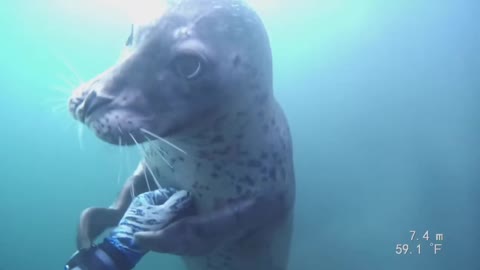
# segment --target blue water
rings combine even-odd
[[[297,197],[294,242],[292,246],[290,270],[374,270],[480,270],[478,254],[480,239],[480,20],[480,2],[473,0],[370,1],[366,0],[302,0],[291,2],[273,1],[255,1],[267,26],[272,42],[276,96],[286,111],[293,133],[297,182]],[[79,133],[77,125],[63,108],[56,108],[68,95],[52,88],[70,89],[64,77],[76,83],[74,74],[62,63],[64,58],[84,80],[104,70],[116,60],[130,29],[122,11],[107,8],[98,1],[19,0],[0,3],[0,118],[2,125],[0,135],[0,233],[0,270],[60,269],[74,250],[75,231],[80,211],[88,206],[109,206],[139,156],[134,149],[122,151],[97,140],[87,129]],[[137,269],[183,269],[182,263],[174,256],[149,254]],[[409,244],[410,250],[404,255],[396,255],[396,244]],[[436,256],[430,243],[443,243]],[[410,230],[416,230],[419,240],[410,240]],[[444,241],[434,240],[437,233],[444,233]],[[421,238],[428,229],[430,241]],[[421,243],[421,255],[415,248]]]

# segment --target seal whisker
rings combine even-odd
[[[168,156],[164,149],[163,150],[160,146],[154,145],[152,145],[152,149],[156,152],[155,153],[160,155],[165,158],[167,157],[165,156]]]
[[[173,165],[169,162],[168,161],[165,156],[166,156],[166,152],[160,146],[153,144],[151,144],[152,150],[156,152],[155,153],[159,155],[162,160],[170,169],[174,169]],[[144,136],[148,142],[153,142],[148,137],[144,135]]]
[[[58,75],[59,79],[63,81],[67,86],[68,87],[73,89],[77,87],[75,86],[79,84],[77,84],[66,77],[61,75]]]
[[[50,107],[50,108],[52,112],[56,112],[62,109],[63,109],[67,110],[68,106],[68,105],[62,102],[57,102],[59,101],[52,103],[54,104],[46,105],[46,106]]]
[[[133,184],[131,185],[129,186],[131,186],[130,190],[131,192],[131,196],[133,200],[135,198],[135,194],[134,185]]]
[[[51,111],[55,113],[58,112],[63,112],[67,111],[67,105],[65,104],[57,104],[59,105],[54,105],[51,110],[53,110]]]
[[[183,150],[179,147],[165,139],[145,129],[141,128],[140,130],[144,133],[145,133],[163,142],[180,152],[186,155],[188,155],[186,151]]]
[[[117,130],[118,130],[120,134],[119,135],[120,143],[121,141],[121,135],[123,134],[123,130],[121,128],[119,124],[117,124]],[[121,143],[120,146],[122,146]]]
[[[154,144],[149,144],[151,145],[151,149],[157,154],[159,155],[161,159],[169,168],[173,170],[174,169],[173,165],[169,162],[168,161],[165,156],[166,156],[166,153],[161,147]],[[145,135],[144,134],[145,139],[149,142],[153,142]]]
[[[154,147],[153,150],[157,153],[158,153],[160,157],[166,164],[170,169],[174,169],[173,165],[169,163],[165,156],[165,152],[161,149],[157,147]]]
[[[64,102],[57,101],[56,103],[55,101],[53,105],[52,103],[52,109],[57,108],[67,108],[68,106],[68,104]]]
[[[54,109],[58,107],[59,108],[65,106],[65,108],[68,108],[69,93],[65,91],[66,92],[60,92],[59,90],[60,94],[56,92],[55,96],[50,96],[52,97],[45,98],[44,103],[47,105],[53,105],[52,110],[54,112],[55,112],[59,109]]]
[[[145,176],[145,181],[147,185],[148,191],[151,191],[150,185],[148,179],[147,174],[145,170],[143,170],[144,178]]]
[[[83,124],[79,123],[77,127],[78,127],[77,131],[79,146],[82,152],[83,151],[84,151],[83,137],[84,133],[84,128]]]
[[[160,155],[165,156],[167,153],[162,147],[156,144],[150,144],[153,150],[157,153],[162,154]],[[151,140],[148,136],[144,135],[144,137],[149,143],[154,142],[155,142],[155,140]]]
[[[148,178],[146,171],[147,170],[143,170],[143,172],[145,180],[148,190],[149,191],[151,191],[151,188],[149,183]],[[145,149],[142,150],[144,150],[143,153],[145,153]],[[138,145],[136,141],[134,142]],[[134,136],[132,135],[131,135],[132,137]],[[145,162],[146,164],[146,161]]]
[[[70,95],[71,91],[72,90],[69,90],[64,87],[54,86],[50,86],[49,89],[59,93],[64,94],[67,96]]]
[[[145,156],[146,156],[145,153],[144,149],[141,146],[137,141],[133,135],[134,134],[129,133],[129,135],[133,140],[135,144],[139,150],[142,155]]]
[[[65,99],[60,99],[60,98],[56,100],[51,99],[51,100],[46,99],[43,103],[44,104],[47,106],[51,106],[53,110],[53,107],[60,107],[65,106],[63,107],[68,107],[68,105],[66,101],[65,103]]]
[[[77,80],[79,84],[83,83],[84,81],[79,75],[79,74],[77,71],[66,59],[55,53],[52,53],[57,60],[63,64],[74,76]]]
[[[127,150],[124,152],[126,153],[124,161],[126,162],[126,169],[127,173],[131,172],[132,171],[130,159],[131,160],[130,156],[132,154]]]
[[[73,67],[74,66],[71,66],[67,63],[64,64],[70,69],[70,70],[76,79],[77,79],[78,83],[79,84],[83,84],[84,82],[84,80],[80,77],[78,73]]]
[[[161,146],[156,145],[152,145],[152,147],[155,151],[163,156],[166,156],[167,154],[167,152],[162,148],[161,147]]]
[[[132,199],[135,198],[135,194],[134,185],[131,185],[131,193]],[[130,137],[131,136],[135,143],[136,143],[136,141],[132,134],[129,133]],[[127,162],[128,164],[130,159],[129,158],[128,151],[127,154]]]
[[[125,168],[126,168],[127,173],[128,175],[131,171],[131,167],[130,164],[131,166],[130,160],[131,160],[130,156],[130,152],[129,151],[125,151],[126,154],[125,155],[124,161],[126,164]]]
[[[133,140],[135,144],[143,155],[144,157],[144,163],[147,168],[151,174],[154,179],[154,180],[156,184],[159,188],[161,187],[156,177],[148,163],[146,159],[146,155],[145,151],[137,141],[134,136],[130,133],[129,134],[130,136]],[[148,180],[146,177],[146,181],[148,182]]]
[[[145,159],[145,164],[148,170],[152,176],[152,179],[153,177],[155,183],[158,188],[161,188],[161,186],[158,180],[153,172],[153,171],[148,164],[148,163]]]
[[[68,101],[68,97],[66,96],[61,96],[63,97],[58,96],[56,97],[50,97],[45,99],[45,102],[63,102]]]
[[[42,103],[47,107],[49,107],[50,111],[54,113],[67,111],[69,106],[66,98],[56,97],[52,97],[45,99]]]
[[[66,131],[72,128],[76,123],[73,121],[69,122],[66,126],[65,124],[63,131]]]
[[[119,151],[120,152],[119,159],[119,169],[117,177],[117,184],[120,184],[120,179],[123,171],[122,168],[122,159],[123,155],[122,140],[121,136],[118,137]]]
[[[117,184],[120,184],[121,172],[123,172],[122,167],[123,169],[123,165],[125,165],[125,169],[127,172],[128,174],[128,150],[127,152],[125,151],[124,150],[122,146],[123,145],[122,136],[118,136],[118,143],[120,154],[120,158],[119,163],[120,161],[119,167],[119,171],[117,180]],[[117,125],[117,128],[121,135],[123,133],[122,128],[121,130],[120,125]],[[124,164],[127,163],[126,165]]]

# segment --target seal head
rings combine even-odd
[[[89,126],[99,138],[113,144],[131,144],[146,141],[143,129],[162,137],[171,137],[192,131],[240,104],[260,103],[272,97],[272,79],[271,54],[268,37],[261,21],[255,13],[240,1],[224,0],[184,0],[171,5],[166,12],[152,22],[133,26],[123,55],[117,63],[105,72],[75,90],[69,102],[69,110],[75,118]]]

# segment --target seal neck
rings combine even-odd
[[[157,140],[149,142],[157,147],[163,148],[166,153],[177,153],[181,151],[199,158],[208,158],[207,153],[213,154],[218,153],[222,153],[226,155],[230,152],[233,154],[235,149],[247,147],[264,147],[269,137],[266,122],[274,121],[277,115],[278,105],[273,97],[268,97],[263,100],[257,102],[251,106],[246,106],[237,102],[212,118],[197,124],[197,128],[192,129],[179,135],[167,137],[165,141]]]

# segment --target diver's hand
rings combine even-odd
[[[120,232],[124,237],[133,239],[133,234],[138,231],[151,231],[160,230],[172,221],[178,218],[191,214],[193,211],[193,203],[190,194],[185,191],[178,191],[172,188],[166,188],[144,193],[135,198],[126,211],[112,208],[88,208],[82,213],[78,230],[77,239],[77,249],[90,247],[98,236],[108,228],[117,226],[116,230]]]
[[[115,239],[119,240],[119,245],[125,245],[125,248],[141,253],[148,251],[136,245],[134,238],[134,234],[138,232],[149,232],[161,230],[172,222],[178,219],[193,214],[193,201],[189,192],[183,190],[179,191],[172,188],[166,188],[144,193],[136,197],[125,213],[119,224],[112,232],[111,236]]]
[[[152,179],[145,177],[149,174],[146,173],[144,164],[142,161],[131,177],[128,178],[116,200],[110,208],[95,207],[84,210],[81,215],[77,233],[77,247],[78,249],[90,247],[96,238],[107,229],[116,226],[128,208],[132,201],[132,194],[134,191],[136,195],[149,191],[149,186],[154,186],[155,184]]]

